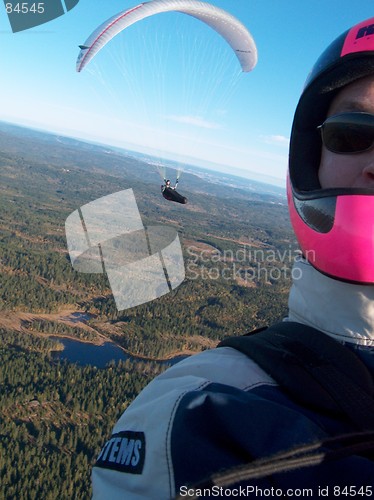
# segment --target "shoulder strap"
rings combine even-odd
[[[344,414],[359,430],[374,430],[374,382],[370,373],[364,364],[353,352],[329,336],[311,327],[293,322],[282,322],[265,329],[257,330],[244,336],[228,338],[221,342],[218,347],[228,346],[237,349],[251,358],[273,378],[297,402],[307,407],[325,411],[334,415]]]

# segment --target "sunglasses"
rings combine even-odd
[[[350,154],[361,153],[370,150],[374,145],[374,114],[359,112],[348,112],[335,115],[327,118],[323,124],[317,127],[320,131],[324,146],[330,151],[337,154]]]

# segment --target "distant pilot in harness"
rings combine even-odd
[[[161,185],[161,190],[163,197],[169,201],[172,201],[177,202],[182,204],[186,204],[187,202],[187,198],[179,194],[176,190],[177,186],[178,186],[179,178],[177,178],[174,186],[175,187],[171,186],[171,182],[168,178],[168,180],[164,179],[165,184]]]

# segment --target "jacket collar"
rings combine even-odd
[[[342,342],[365,346],[374,346],[374,286],[350,284],[327,277],[319,272],[304,260],[300,259],[295,262],[292,274],[294,279],[289,298],[289,314],[287,320],[302,323],[318,329]]]

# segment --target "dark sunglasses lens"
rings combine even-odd
[[[327,120],[322,127],[322,135],[325,146],[331,151],[337,153],[356,153],[365,151],[371,148],[374,143],[374,116],[370,123],[361,117],[353,118],[345,120],[342,118],[340,122],[336,116],[331,121]]]

